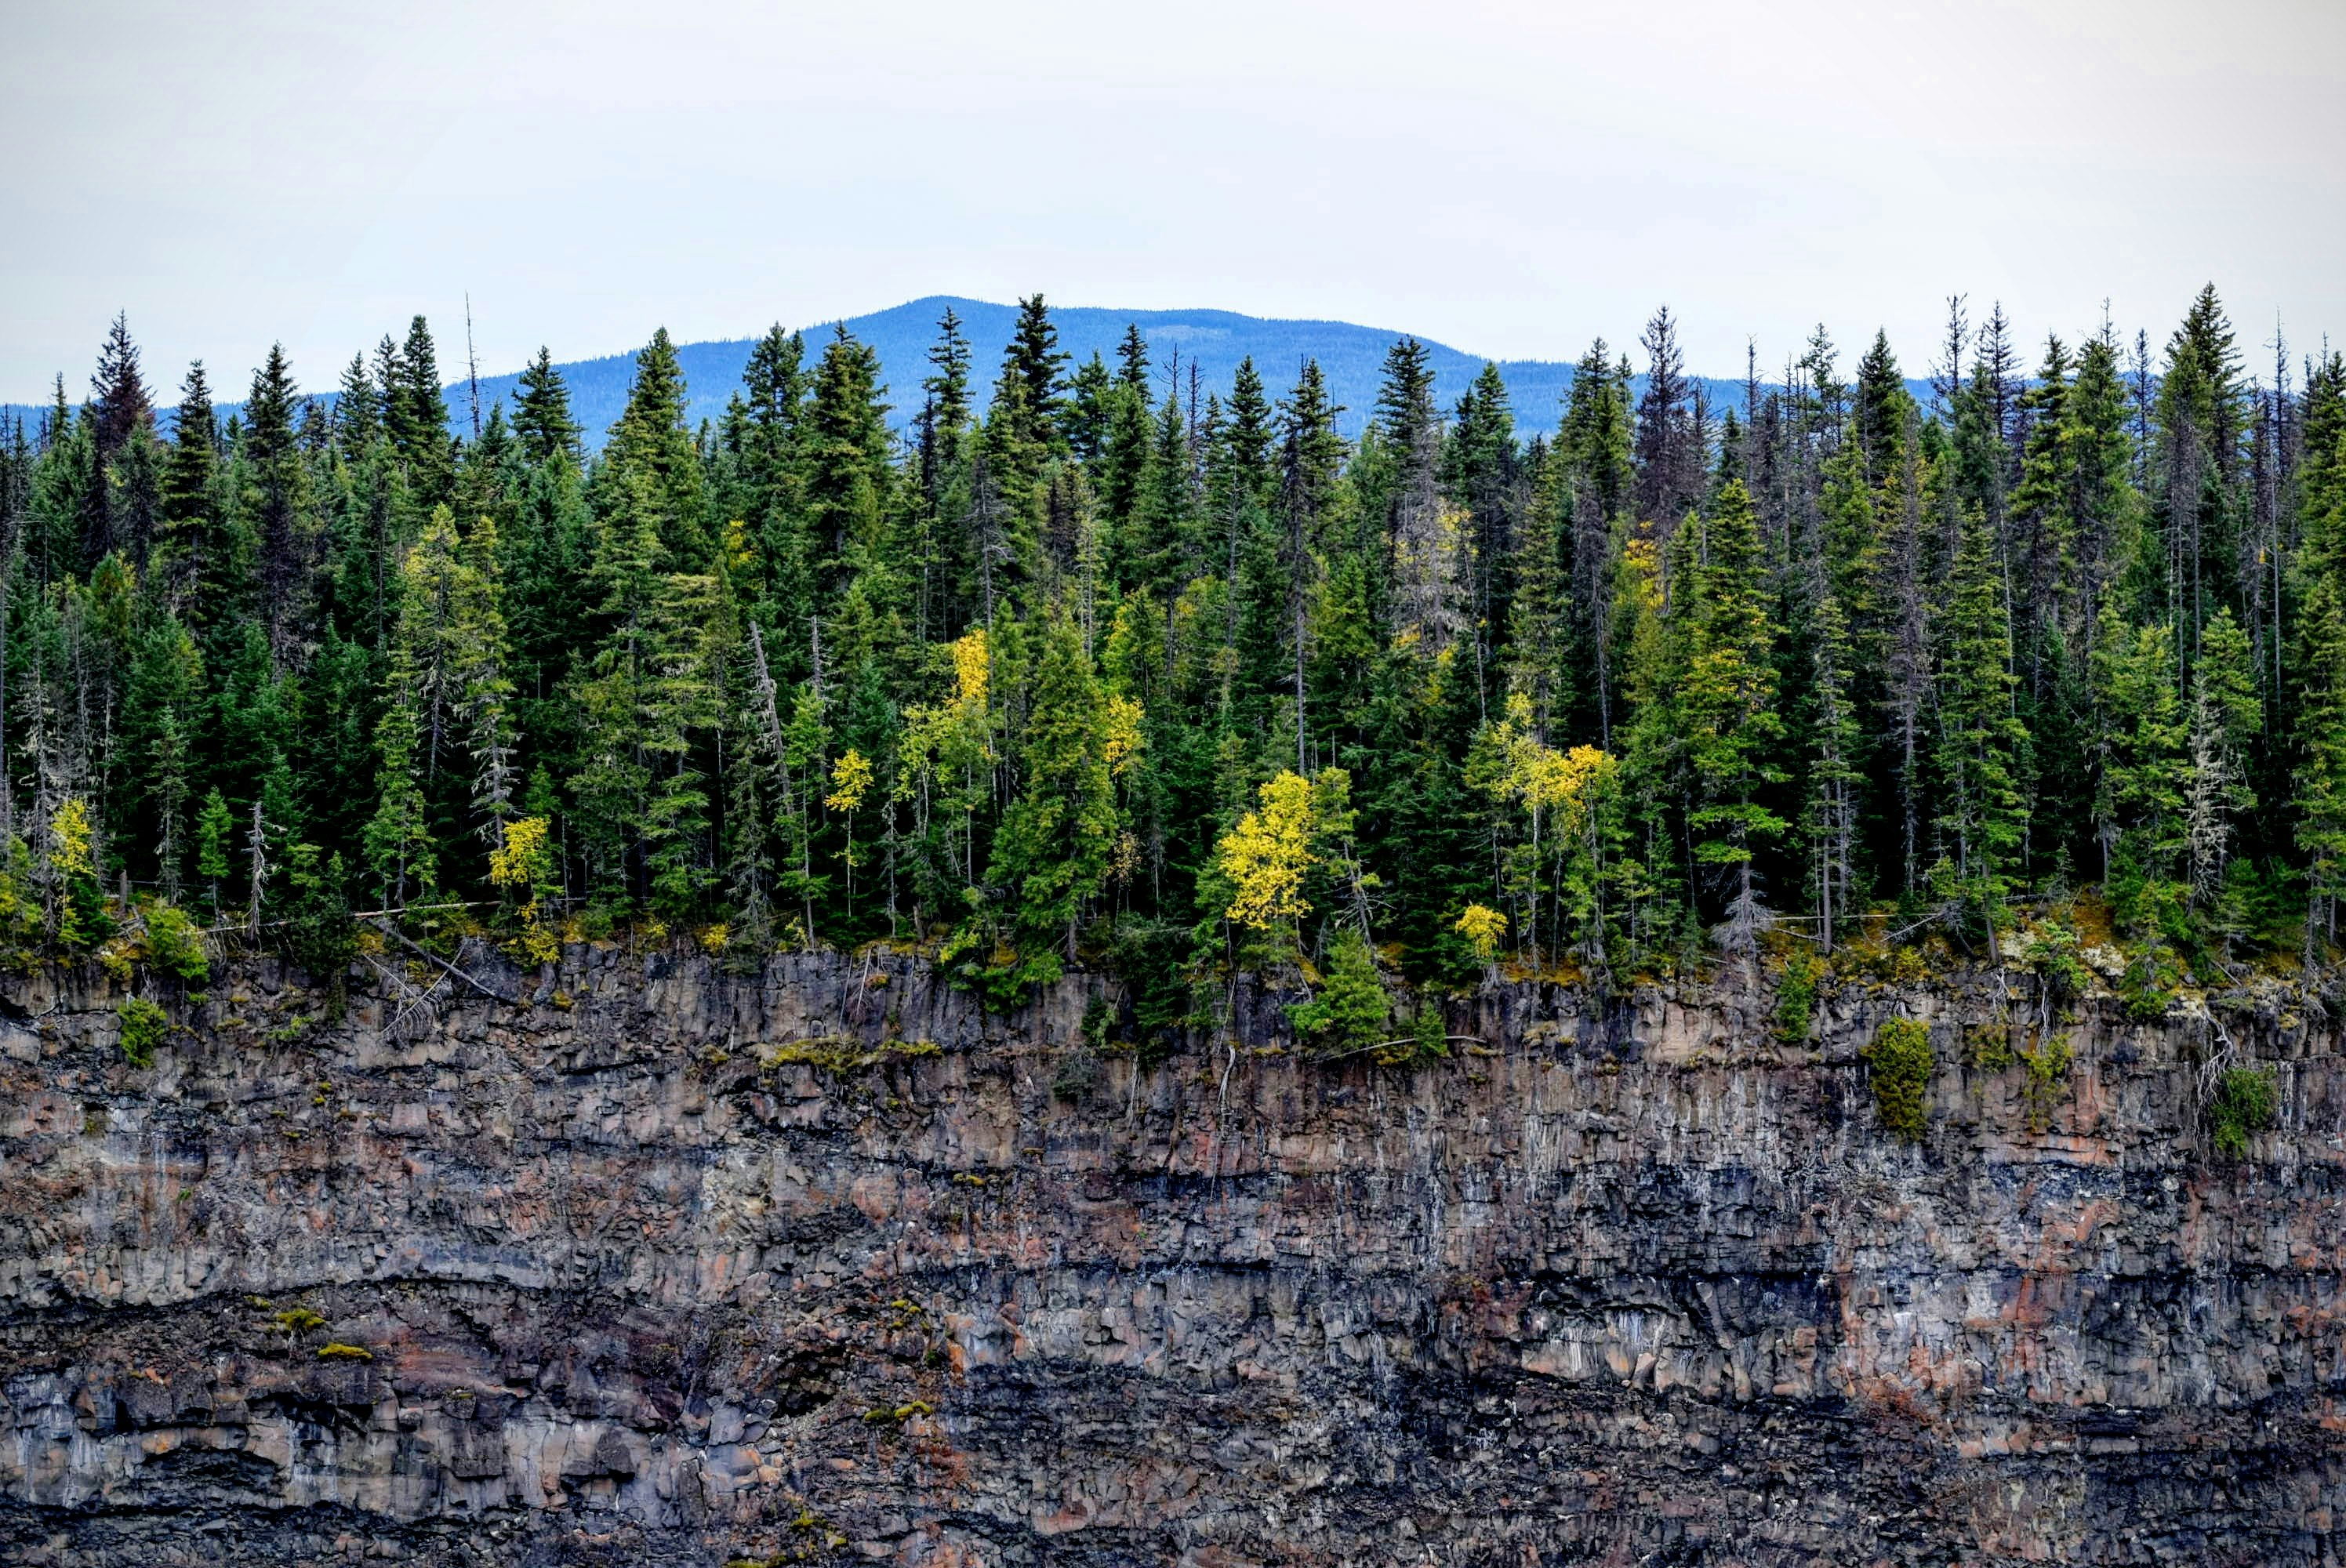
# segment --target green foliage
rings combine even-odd
[[[2250,1135],[2273,1125],[2277,1102],[2276,1080],[2272,1072],[2235,1064],[2223,1070],[2204,1112],[2215,1149],[2234,1160],[2247,1156]]]
[[[1391,1015],[1391,1003],[1369,946],[1357,932],[1347,930],[1337,934],[1330,944],[1327,972],[1317,996],[1310,1003],[1291,1004],[1287,1011],[1291,1024],[1320,1054],[1335,1055],[1373,1047],[1384,1041]]]
[[[346,891],[347,871],[340,853],[332,854],[321,863],[317,846],[299,842],[290,848],[288,879],[292,893],[283,925],[285,954],[317,983],[327,986],[332,1015],[339,1016],[347,981],[346,972],[357,951],[356,931]]]
[[[296,1307],[277,1311],[272,1319],[277,1328],[290,1338],[295,1338],[324,1327],[326,1319],[311,1308]]]
[[[1773,1029],[1778,1039],[1790,1044],[1807,1040],[1820,983],[1827,971],[1821,961],[1804,953],[1795,953],[1787,962],[1778,983]]]
[[[154,1049],[161,1041],[168,1026],[168,1016],[160,1006],[148,1000],[133,997],[119,1003],[116,1009],[119,1023],[119,1044],[126,1058],[134,1067],[144,1068],[152,1065]]]
[[[1884,1130],[1903,1141],[1920,1143],[1927,1130],[1926,1095],[1933,1064],[1928,1026],[1920,1021],[1902,1018],[1885,1021],[1878,1029],[1874,1040],[1860,1054],[1869,1067],[1878,1118]]]
[[[2091,975],[2079,953],[2080,938],[2075,926],[2058,920],[2047,920],[2028,933],[2014,956],[2037,975],[2047,995],[2057,1006],[2065,1006],[2082,997],[2091,983]]]
[[[148,961],[185,983],[199,983],[209,979],[210,962],[200,929],[186,912],[173,904],[150,902],[142,911]]]
[[[2033,1049],[2024,1049],[2016,1054],[2026,1069],[2023,1095],[2031,1131],[2043,1132],[2050,1124],[2052,1115],[2066,1086],[2066,1081],[2075,1059],[2067,1033],[2059,1032],[2045,1038]]]
[[[623,416],[594,447],[549,352],[537,352],[508,405],[452,433],[429,324],[411,321],[309,397],[282,351],[269,352],[223,423],[201,366],[189,371],[168,442],[153,433],[127,326],[109,334],[87,411],[58,391],[38,432],[0,431],[0,494],[19,545],[5,586],[12,845],[0,866],[0,963],[138,962],[199,980],[189,932],[123,890],[232,922],[338,976],[349,901],[416,908],[411,933],[442,946],[477,921],[521,958],[550,962],[564,934],[720,933],[723,962],[749,974],[779,948],[889,941],[929,952],[999,1008],[1076,964],[1115,969],[1144,1061],[1209,1023],[1235,972],[1285,976],[1354,932],[1409,985],[1533,972],[1606,992],[1754,954],[1771,917],[1797,914],[1825,952],[1862,943],[1883,906],[1974,962],[2017,923],[2050,1005],[2083,993],[2082,960],[2021,904],[2099,882],[2137,971],[2121,989],[2147,1015],[2184,983],[2331,952],[2346,860],[2346,359],[2320,355],[2300,389],[2250,392],[2219,302],[2208,292],[2147,362],[2096,332],[2022,371],[2002,314],[1957,337],[1964,374],[1924,409],[1880,335],[1845,379],[1824,334],[1730,423],[1703,424],[1667,316],[1628,354],[1591,344],[1550,440],[1492,365],[1438,406],[1431,350],[1398,342],[1356,443],[1320,366],[1158,384],[1170,355],[1135,325],[1117,351],[1072,367],[1043,299],[1025,299],[999,365],[980,367],[950,313],[917,384],[849,333],[763,335],[734,391],[694,386],[664,331],[637,355]],[[1775,1026],[1798,1036],[1804,976],[1790,973]]]

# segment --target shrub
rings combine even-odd
[[[2021,961],[2038,975],[2048,996],[2057,1005],[2064,1005],[2084,995],[2090,983],[2090,974],[2079,955],[2080,937],[2074,926],[2052,919],[2030,934],[2020,955]]]
[[[1917,1020],[1901,1018],[1885,1021],[1877,1032],[1874,1041],[1860,1054],[1868,1064],[1879,1117],[1884,1128],[1893,1135],[1910,1142],[1921,1142],[1927,1126],[1925,1095],[1933,1064],[1927,1025]]]
[[[151,963],[189,983],[209,979],[209,962],[200,928],[187,912],[172,903],[156,902],[148,906],[144,912],[148,954]]]
[[[2023,1050],[2017,1054],[2027,1069],[2023,1093],[2030,1131],[2041,1133],[2050,1125],[2054,1106],[2060,1098],[2075,1056],[2066,1033],[2055,1034],[2042,1041],[2035,1050]]]
[[[1063,1054],[1056,1063],[1049,1084],[1050,1092],[1055,1098],[1069,1102],[1080,1102],[1095,1085],[1100,1074],[1101,1064],[1097,1056],[1087,1047],[1080,1046]]]
[[[295,1337],[311,1332],[323,1326],[326,1319],[312,1308],[298,1306],[276,1312],[273,1317],[277,1327],[290,1337]]]
[[[1788,962],[1778,989],[1774,1024],[1776,1037],[1786,1044],[1795,1044],[1807,1040],[1823,965],[1811,956],[1797,953]]]
[[[168,1026],[168,1018],[162,1008],[149,1001],[135,997],[125,1000],[117,1009],[120,1025],[119,1043],[125,1056],[134,1067],[144,1068],[151,1065],[155,1048],[161,1041]]]
[[[2230,1158],[2246,1156],[2250,1135],[2272,1125],[2277,1100],[2274,1077],[2270,1073],[2243,1066],[2229,1067],[2220,1076],[2207,1106],[2207,1117],[2216,1149]]]

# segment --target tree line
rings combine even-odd
[[[165,419],[119,318],[82,401],[0,432],[0,938],[18,962],[136,945],[166,911],[251,931],[345,932],[351,911],[379,911],[425,944],[479,931],[539,960],[577,936],[674,937],[744,964],[785,945],[913,942],[999,1001],[1080,962],[1125,975],[1143,1032],[1176,1026],[1211,979],[1252,969],[1310,996],[1324,975],[1455,984],[1501,962],[1618,989],[1790,930],[1827,953],[1888,921],[1993,956],[2017,901],[2096,890],[2156,983],[2273,949],[2327,958],[2346,881],[2346,364],[2331,351],[2253,377],[2211,287],[2157,350],[2104,327],[2025,357],[2000,309],[1974,326],[1957,300],[1923,402],[1880,333],[1849,368],[1823,329],[1737,409],[1708,406],[1664,310],[1628,356],[1598,341],[1578,362],[1555,436],[1522,439],[1495,366],[1442,409],[1421,343],[1396,341],[1365,433],[1349,443],[1314,363],[1277,395],[1250,360],[1222,389],[1183,381],[1133,329],[1114,359],[1069,363],[1041,296],[1025,300],[980,415],[971,346],[948,311],[899,432],[873,351],[846,333],[765,335],[720,418],[688,428],[681,369],[664,331],[639,352],[626,412],[591,451],[544,349],[514,396],[454,429],[426,321],[352,360],[331,396],[305,395],[274,349],[226,420],[198,362]],[[1325,994],[1297,1015],[1329,1029]]]

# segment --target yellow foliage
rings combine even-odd
[[[535,904],[535,889],[551,871],[547,853],[549,825],[546,818],[536,817],[518,819],[506,826],[504,847],[491,850],[489,860],[489,881],[493,886],[520,889],[531,895],[526,901]]]
[[[1248,812],[1217,847],[1218,857],[1235,891],[1226,918],[1260,929],[1309,913],[1311,906],[1300,895],[1301,881],[1311,864],[1311,839],[1313,817],[1311,783],[1295,772],[1283,771],[1260,788],[1260,809]]]
[[[853,810],[861,805],[873,779],[872,764],[857,750],[852,748],[835,762],[832,771],[832,792],[826,797],[826,805],[835,810]]]
[[[493,886],[516,891],[522,899],[516,909],[524,925],[518,940],[521,951],[529,960],[542,964],[555,962],[560,955],[561,940],[539,921],[539,890],[553,881],[548,819],[542,817],[521,818],[506,825],[503,848],[492,848],[489,858],[489,881]]]
[[[1137,757],[1145,744],[1141,727],[1144,712],[1142,705],[1135,699],[1118,695],[1107,697],[1105,718],[1103,753],[1112,775],[1121,776]]]
[[[525,925],[521,939],[523,951],[530,960],[542,964],[553,962],[560,957],[561,942],[554,932],[539,922],[535,907],[525,912]]]
[[[724,540],[725,558],[730,574],[739,578],[755,566],[758,560],[758,551],[746,522],[740,519],[733,519],[726,525]]]
[[[714,955],[722,953],[729,941],[730,932],[729,924],[719,922],[706,927],[699,933],[699,942],[705,952]]]
[[[1558,812],[1557,830],[1569,837],[1581,830],[1586,805],[1596,789],[1611,781],[1617,763],[1610,754],[1585,744],[1562,753],[1544,744],[1530,730],[1530,700],[1519,692],[1509,696],[1499,736],[1505,769],[1490,785],[1493,793],[1517,799],[1531,812]]]
[[[1467,939],[1484,962],[1489,962],[1508,926],[1507,917],[1500,911],[1477,903],[1470,903],[1454,924],[1454,929]]]
[[[59,876],[93,875],[91,847],[93,830],[87,803],[80,796],[70,796],[60,806],[51,824],[54,845],[51,857],[52,871]]]
[[[990,654],[986,630],[979,626],[951,645],[955,673],[957,702],[983,707],[987,699],[990,667]]]

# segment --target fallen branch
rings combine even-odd
[[[438,966],[452,977],[461,981],[484,995],[508,1005],[525,1005],[519,999],[507,996],[408,939],[385,919],[374,916],[374,922],[379,930],[413,953]]]
[[[1420,1044],[1420,1036],[1412,1035],[1362,1045],[1345,1052],[1325,1055],[1313,1055],[1311,1059],[1324,1062],[1341,1061],[1365,1053],[1405,1045],[1414,1045]],[[1452,1042],[1464,1042],[1488,1046],[1484,1037],[1468,1034],[1444,1034],[1442,1038],[1444,1044]]]

